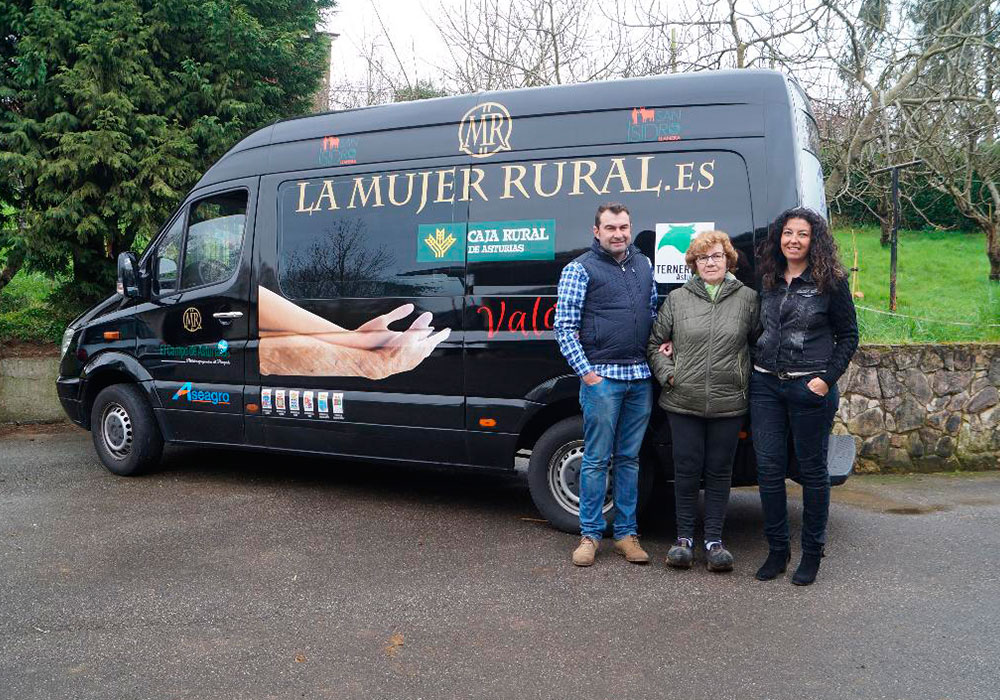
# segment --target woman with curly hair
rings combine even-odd
[[[754,370],[750,384],[751,423],[758,468],[758,482],[770,554],[755,575],[758,580],[772,580],[785,570],[790,557],[785,480],[789,462],[789,432],[797,461],[803,493],[801,545],[802,559],[791,581],[797,585],[809,585],[816,579],[825,543],[830,491],[827,457],[828,438],[839,400],[836,382],[846,369],[859,341],[855,309],[844,270],[826,220],[810,209],[796,208],[784,211],[772,225],[757,257],[761,282],[760,312],[762,331],[754,346]]]

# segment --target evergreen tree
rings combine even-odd
[[[72,272],[73,289],[84,301],[107,294],[112,285],[116,256],[152,237],[202,171],[244,135],[279,118],[308,112],[328,59],[328,39],[316,30],[324,10],[333,6],[334,0],[45,0],[28,3],[0,0],[2,79],[0,109],[0,177],[14,185],[7,198],[18,209],[25,248],[33,265],[50,273]]]
[[[22,217],[18,217],[20,185],[16,174],[5,170],[0,164],[0,293],[20,269],[24,261],[26,248],[21,230]],[[22,31],[24,15],[31,2],[26,0],[21,2],[0,2],[0,117],[16,106],[16,94],[8,79],[9,71],[13,69],[17,45],[17,38]]]

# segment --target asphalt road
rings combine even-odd
[[[763,584],[751,577],[766,552],[756,491],[735,491],[725,532],[738,567],[731,575],[671,571],[661,563],[673,536],[670,510],[662,507],[644,526],[644,543],[656,559],[649,567],[629,565],[605,544],[594,568],[575,569],[568,558],[576,540],[540,523],[520,476],[472,475],[204,450],[168,450],[162,472],[144,478],[115,478],[98,463],[86,432],[61,430],[0,436],[0,698],[214,698],[797,698],[1000,699],[1000,474],[856,478],[834,492],[827,558],[813,587],[793,587],[787,577]],[[793,498],[793,526],[797,528],[799,501]]]

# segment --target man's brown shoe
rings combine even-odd
[[[573,564],[580,566],[590,566],[594,563],[599,543],[593,539],[585,536],[581,538],[579,544],[573,553],[572,558]]]
[[[640,564],[644,564],[648,563],[650,559],[648,554],[641,548],[637,535],[629,535],[615,541],[614,547],[617,552],[625,557],[628,562]]]

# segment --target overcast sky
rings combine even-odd
[[[360,48],[376,38],[383,45],[380,17],[411,80],[433,77],[435,73],[435,64],[440,64],[447,53],[441,46],[437,31],[426,10],[440,12],[441,0],[374,0],[339,0],[337,9],[326,25],[327,30],[339,34],[332,47],[332,81],[336,83],[344,81],[353,82],[360,79],[365,70],[364,61],[359,58]]]
[[[443,85],[441,67],[449,66],[452,59],[431,17],[443,18],[448,11],[459,11],[464,0],[338,0],[338,5],[325,24],[325,29],[339,35],[332,45],[331,82],[333,89],[331,108],[335,109],[358,105],[348,103],[352,96],[370,93],[365,83],[370,73],[363,52],[371,50],[373,44],[386,69],[398,83],[426,81],[439,86]],[[676,15],[679,6],[695,0],[637,0],[642,7],[670,8]],[[770,9],[786,0],[757,0],[749,9],[760,8]],[[801,80],[810,76],[801,67],[796,74]],[[594,8],[601,8],[601,0],[597,0]],[[794,42],[794,38],[786,38],[785,42]],[[391,91],[384,99],[391,100]],[[398,77],[405,72],[405,80]]]

